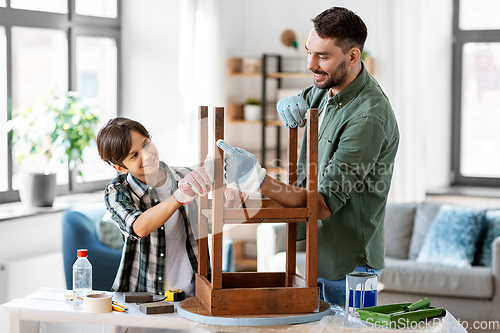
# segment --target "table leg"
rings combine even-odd
[[[20,333],[20,317],[19,315],[20,309],[10,309],[10,324],[9,322],[10,329],[10,333]]]

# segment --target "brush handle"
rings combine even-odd
[[[429,307],[430,305],[430,301],[427,297],[423,299],[409,305],[406,310],[408,311],[412,311],[420,309]]]

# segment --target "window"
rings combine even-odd
[[[11,0],[11,7],[14,8],[31,10],[52,12],[61,13],[67,13],[67,0]]]
[[[99,118],[99,128],[109,119],[118,115],[120,36],[119,4],[118,0],[85,0],[12,0],[8,2],[0,0],[0,12],[4,18],[0,24],[0,132],[6,133],[6,121],[42,101],[50,92],[63,94],[68,91],[75,91],[81,97],[98,106],[101,111]],[[114,170],[100,160],[95,144],[84,151],[84,163],[78,164],[78,172],[70,173],[67,165],[62,164],[57,167],[58,194],[64,194],[102,190],[109,179],[115,176]],[[0,136],[0,203],[19,200],[18,187],[21,170],[15,160],[15,152],[9,144],[9,136],[4,134]],[[68,13],[68,8],[75,8],[75,13]],[[33,165],[39,165],[34,160]]]
[[[77,37],[76,43],[77,90],[80,96],[92,101],[101,107],[102,116],[107,120],[117,115],[117,101],[115,97],[117,96],[117,47],[115,39],[104,37]],[[103,175],[110,180],[115,174],[114,169],[111,168],[101,160],[97,152],[97,147],[93,145],[84,150],[84,163],[80,165],[79,169],[82,175],[77,178],[78,183],[102,179]]]
[[[113,18],[117,17],[117,0],[76,0],[76,13],[81,15],[96,16]]]
[[[500,2],[496,0],[455,0],[454,6],[453,97],[452,164],[453,172],[453,185],[488,186],[500,186],[500,133],[498,126],[500,118],[500,25],[498,18],[500,11]]]
[[[7,69],[6,32],[4,27],[0,25],[0,133],[5,133],[5,124],[7,120]],[[9,162],[7,158],[8,154],[8,139],[6,135],[0,135],[0,156],[3,158],[0,158],[0,191],[7,191],[9,187]]]

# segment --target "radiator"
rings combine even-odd
[[[23,298],[42,287],[49,287],[62,289],[66,289],[62,251],[38,256],[18,259],[0,263],[0,305],[16,298]]]

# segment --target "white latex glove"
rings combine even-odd
[[[240,208],[244,202],[245,202],[248,197],[248,194],[240,191],[229,184],[228,185],[224,191],[224,195],[226,200],[225,204],[225,208]]]
[[[228,156],[224,159],[225,163],[225,176],[228,182],[228,187],[231,188],[236,189],[247,194],[253,193],[258,191],[267,174],[266,169],[262,168],[256,159],[254,155],[249,153],[243,149],[233,147],[223,140],[217,140],[217,146],[223,150]]]
[[[277,110],[279,115],[281,119],[284,124],[285,128],[291,127],[292,128],[303,125],[305,118],[306,112],[309,107],[306,101],[302,97],[298,96],[290,96],[285,98],[284,98],[277,103]]]
[[[197,195],[203,196],[210,192],[213,180],[213,173],[214,169],[213,162],[213,158],[208,155],[203,166],[197,169],[192,171],[186,175],[183,179],[179,181],[178,185],[178,189],[174,192],[173,196],[179,204],[188,204],[192,202]]]

